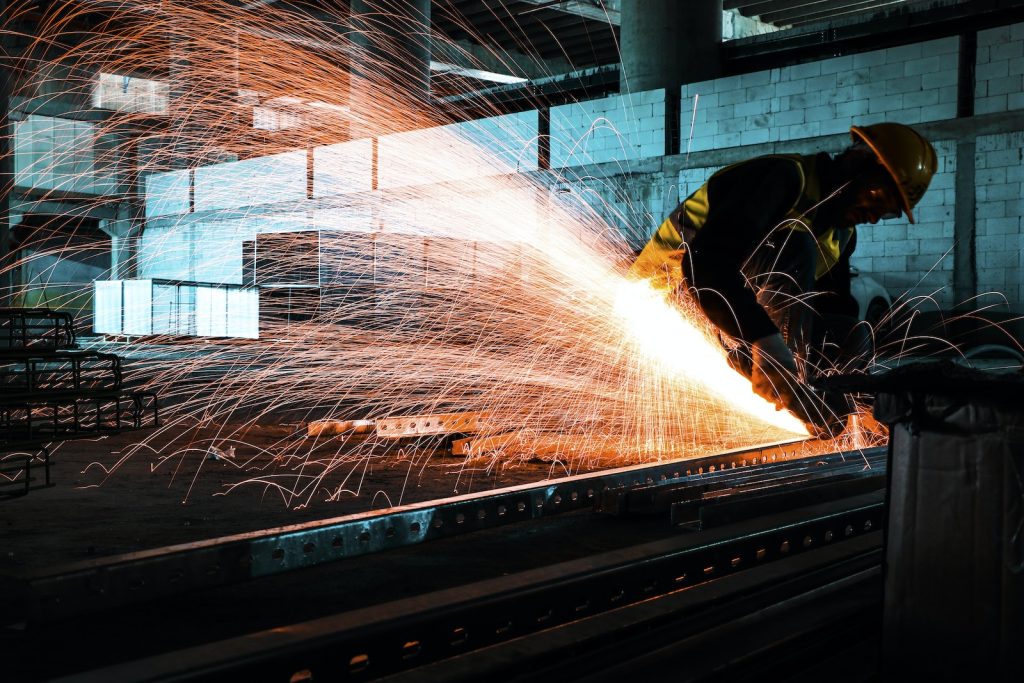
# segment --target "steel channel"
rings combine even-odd
[[[666,512],[670,505],[678,501],[706,499],[743,493],[758,487],[778,488],[783,485],[797,485],[820,477],[827,478],[852,470],[861,471],[865,466],[883,471],[886,463],[885,448],[877,448],[858,453],[856,458],[850,458],[848,454],[839,453],[804,459],[808,464],[801,466],[792,461],[777,462],[742,471],[720,470],[710,474],[699,475],[700,484],[695,485],[692,477],[636,486],[606,489],[595,505],[597,510],[617,514],[640,514]]]
[[[870,548],[879,548],[884,494],[877,492],[736,525],[730,529],[699,535],[686,535],[442,591],[186,649],[90,672],[90,680],[298,680],[363,680],[415,667],[700,585],[748,569],[851,540],[861,553],[871,534]]]
[[[801,459],[801,440],[732,451],[707,457],[622,468],[399,507],[383,512],[369,512],[92,560],[56,568],[47,574],[28,577],[28,621],[39,622],[214,587],[465,533],[594,507],[595,498],[607,489],[650,484],[721,471]]]

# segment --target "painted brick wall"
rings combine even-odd
[[[663,89],[618,96],[554,107],[550,110],[551,166],[555,168],[610,162],[623,162],[663,156],[666,151],[666,97]]]
[[[152,218],[166,215],[188,213],[190,204],[190,193],[191,171],[187,169],[157,173],[152,173],[145,176],[145,214],[147,218]]]
[[[274,202],[300,202],[306,199],[307,171],[306,151],[300,150],[201,167],[195,169],[195,181],[194,198],[196,211],[239,208]]]
[[[673,178],[667,177],[661,173],[646,173],[642,174],[619,174],[608,177],[593,177],[583,176],[561,184],[556,190],[555,199],[569,211],[572,219],[585,221],[595,218],[622,235],[630,249],[637,250],[643,246],[668,212],[678,204],[678,188]]]
[[[1024,132],[1010,134],[979,136],[976,147],[976,252],[979,294],[991,292],[1004,294],[1011,307],[1019,308],[1024,301],[1024,282],[1022,276],[1024,265],[1024,217]],[[984,298],[985,303],[996,303],[1002,298],[998,296]]]
[[[454,181],[511,173],[533,171],[538,169],[538,141],[539,115],[536,110],[438,127],[394,134],[381,137],[378,143],[378,187],[388,188]]]
[[[975,86],[975,113],[982,114],[1024,109],[1024,40],[1024,22],[977,32],[977,54]]]
[[[372,187],[372,139],[359,139],[315,148],[313,152],[313,194],[315,198],[358,192],[370,191]]]
[[[863,125],[884,121],[896,121],[909,124],[953,118],[956,114],[959,40],[953,37],[695,83],[682,87],[681,111],[682,149],[694,151],[789,140],[844,132],[854,123]]]

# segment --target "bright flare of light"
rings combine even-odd
[[[801,435],[807,435],[806,429],[798,419],[787,411],[778,411],[764,399],[752,392],[750,382],[730,367],[723,353],[712,345],[706,337],[646,281],[627,281],[622,284],[616,296],[615,311],[622,318],[634,342],[667,381],[697,382],[708,391],[720,397],[736,410],[768,424]]]

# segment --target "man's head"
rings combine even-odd
[[[881,219],[896,217],[905,212],[910,222],[914,223],[913,209],[924,194],[937,168],[937,157],[931,144],[912,128],[897,123],[881,123],[868,126],[850,128],[854,144],[842,154],[842,164],[849,183],[841,192],[842,203],[840,222],[850,225],[861,223],[876,223]]]

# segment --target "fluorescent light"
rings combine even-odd
[[[492,72],[464,67],[442,62],[430,61],[430,67],[431,71],[442,73],[450,73],[475,79],[505,84],[510,84],[525,83],[528,79]]]

